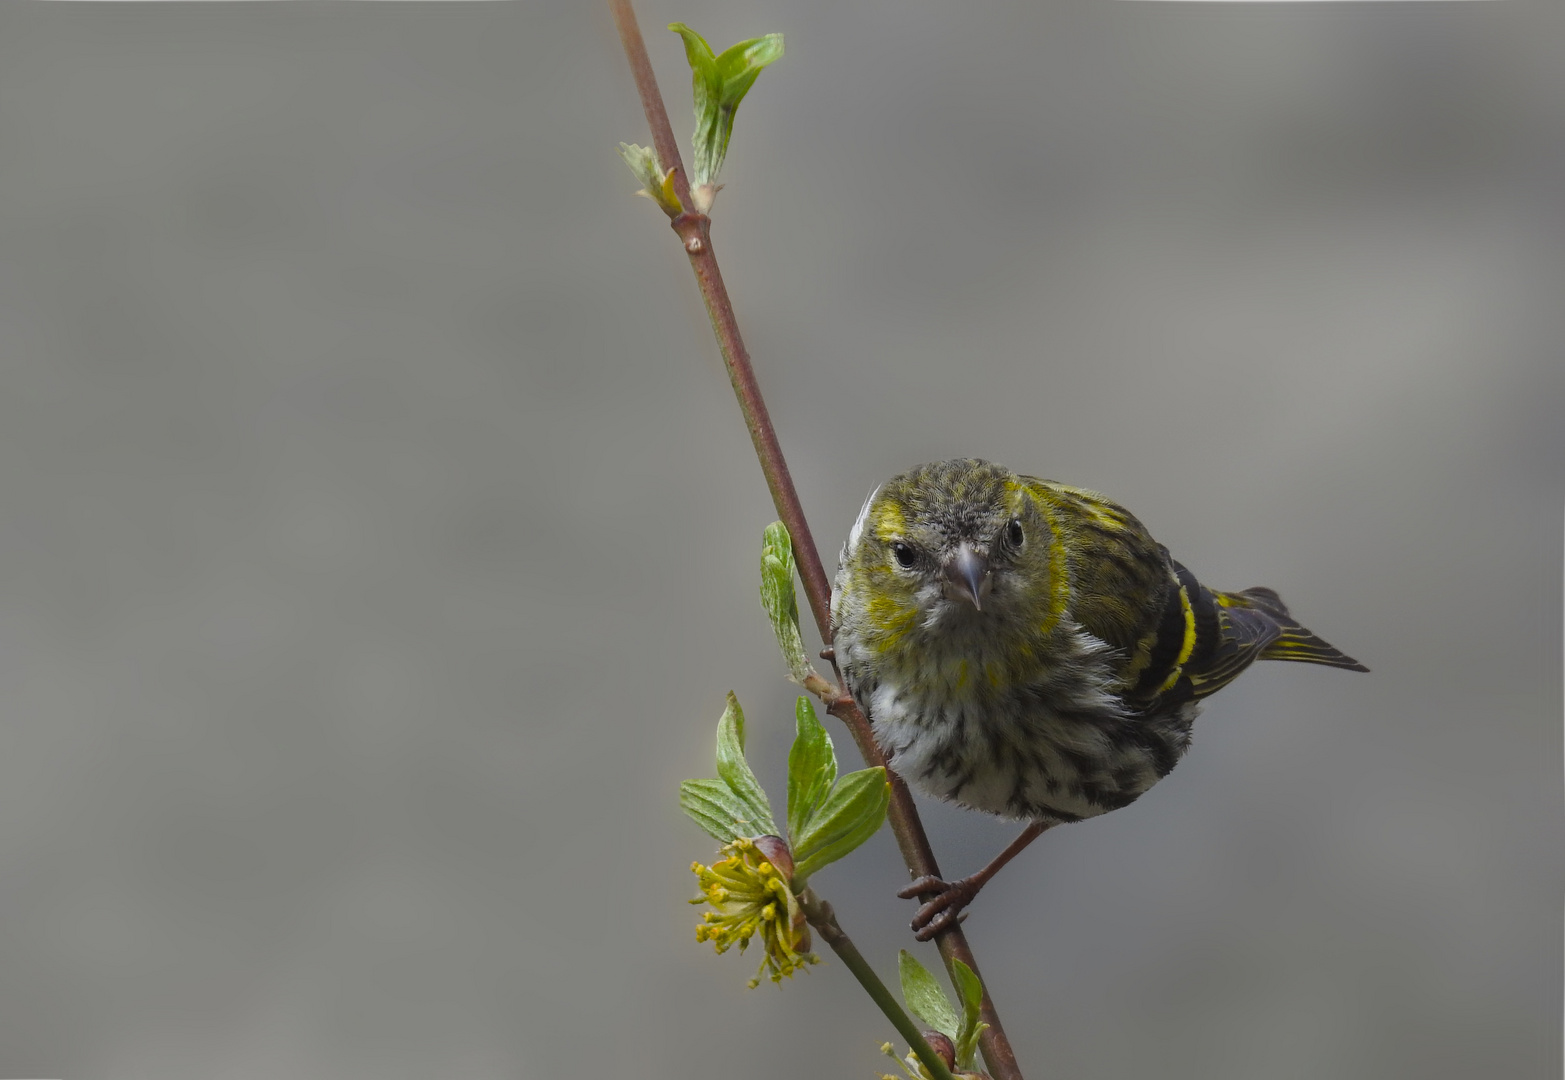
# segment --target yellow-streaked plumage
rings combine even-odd
[[[844,546],[832,603],[835,656],[850,691],[866,712],[893,766],[915,787],[966,806],[1035,824],[1030,831],[1107,812],[1133,801],[1171,770],[1188,747],[1191,724],[1204,698],[1229,683],[1257,659],[1289,660],[1368,670],[1295,622],[1275,592],[1261,587],[1225,593],[1204,587],[1125,509],[1093,491],[1025,476],[979,459],[931,463],[889,480],[868,498]],[[943,904],[953,917],[964,897]]]

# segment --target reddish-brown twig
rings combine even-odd
[[[671,219],[695,274],[737,398],[778,513],[791,534],[799,575],[822,640],[830,642],[830,585],[760,391],[710,241],[710,218],[692,210],[689,184],[640,30],[629,0],[609,0],[638,89],[661,168],[674,171],[673,186],[684,212]],[[905,861],[914,878],[941,874],[910,793],[901,778],[888,771],[893,789],[888,818]],[[981,1041],[982,1054],[995,1080],[1023,1080],[1013,1052],[986,988],[982,1016],[989,1026]],[[828,711],[844,723],[869,766],[885,766],[885,757],[874,740],[868,721],[850,697],[843,696],[829,704]],[[958,958],[978,973],[978,966],[959,926],[952,925],[935,939],[948,969]]]

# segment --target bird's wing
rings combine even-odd
[[[1098,493],[1052,482],[1028,479],[1036,497],[1044,506],[1068,564],[1071,582],[1070,615],[1083,629],[1117,649],[1123,685],[1128,689],[1147,679],[1156,688],[1166,679],[1171,664],[1184,650],[1188,622],[1171,558],[1131,513]]]
[[[1195,697],[1204,697],[1228,684],[1256,659],[1285,660],[1320,664],[1349,670],[1368,671],[1366,667],[1297,623],[1274,589],[1254,587],[1235,592],[1209,590],[1197,583],[1196,587],[1203,596],[1198,605],[1211,613],[1203,618],[1214,630],[1211,652],[1203,656],[1201,663],[1187,670]],[[1198,611],[1198,629],[1203,619]],[[1180,567],[1182,576],[1190,573]]]
[[[1208,589],[1170,555],[1127,510],[1097,493],[1052,482],[1026,478],[1032,492],[1047,509],[1071,572],[1070,614],[1079,625],[1117,650],[1121,684],[1127,701],[1157,711],[1209,695],[1229,684],[1257,659],[1280,659],[1315,663],[1355,670],[1369,670],[1296,622],[1275,591],[1260,586],[1232,593]]]
[[[1281,636],[1282,628],[1269,612],[1246,604],[1244,595],[1217,592],[1199,584],[1189,572],[1180,567],[1183,576],[1188,576],[1193,588],[1192,605],[1196,615],[1197,643],[1184,673],[1189,678],[1193,698],[1202,698],[1226,686],[1263,654]]]

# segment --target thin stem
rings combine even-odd
[[[778,513],[791,536],[799,575],[822,641],[831,642],[830,585],[745,348],[710,239],[710,218],[689,210],[671,219],[692,265],[740,407]],[[609,0],[638,89],[662,168],[675,170],[674,188],[684,208],[692,205],[677,146],[630,0]],[[904,859],[914,878],[941,874],[907,785],[888,769],[892,790],[888,818]],[[981,1016],[989,1026],[980,1039],[983,1055],[994,1080],[1023,1080],[1015,1056],[986,987]],[[841,696],[827,710],[845,724],[867,765],[887,765],[866,718],[851,697]],[[953,925],[936,936],[936,943],[949,972],[958,958],[977,974],[980,969],[959,926]]]
[[[830,640],[830,586],[757,381],[710,240],[710,219],[704,215],[685,213],[671,222],[683,239],[733,386],[777,511],[792,539],[798,570],[822,640]]]
[[[628,0],[610,0],[617,27],[633,73],[661,168],[674,171],[674,188],[682,206],[689,207],[691,203],[688,179],[684,175],[681,157],[638,23]]]
[[[819,899],[808,887],[799,898],[806,919],[838,956],[896,1029],[907,1041],[911,1049],[936,1080],[954,1080],[950,1070],[929,1045],[920,1030],[839,925],[829,904]]]

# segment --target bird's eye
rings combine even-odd
[[[1006,540],[1013,549],[1019,549],[1024,545],[1025,536],[1022,524],[1018,518],[1012,518],[1006,528]]]
[[[903,568],[912,568],[916,561],[916,552],[912,546],[902,541],[896,541],[891,545],[893,554],[898,564]]]

